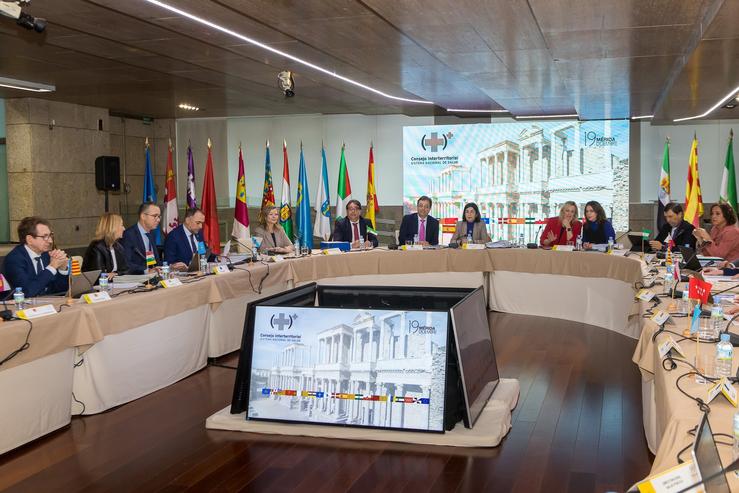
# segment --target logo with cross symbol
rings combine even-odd
[[[440,147],[444,151],[453,135],[450,131],[449,133],[439,136],[437,132],[433,132],[429,135],[425,133],[421,139],[421,147],[426,151],[434,152],[438,152]]]
[[[279,313],[277,316],[273,315],[270,320],[270,324],[272,328],[280,331],[287,330],[291,328],[293,324],[294,316],[283,313]]]

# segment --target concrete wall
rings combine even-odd
[[[128,191],[110,195],[110,211],[126,214],[127,210],[135,210],[142,197],[144,165],[144,139],[148,136],[152,147],[152,160],[157,187],[163,192],[167,138],[174,137],[174,121],[163,120],[147,125],[140,121],[110,117],[107,109],[28,98],[6,100],[7,146],[11,239],[17,241],[15,230],[21,218],[31,215],[39,215],[51,220],[58,245],[65,248],[86,245],[93,235],[98,218],[104,211],[104,194],[95,189],[94,160],[100,155],[117,155],[121,157],[121,175]]]

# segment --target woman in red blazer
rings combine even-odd
[[[561,245],[574,244],[577,238],[581,233],[582,223],[577,219],[578,209],[576,203],[572,201],[568,201],[563,204],[560,210],[559,216],[547,219],[546,226],[540,238],[540,244],[544,247],[550,247],[554,245]]]

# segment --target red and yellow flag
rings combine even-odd
[[[365,218],[368,222],[368,231],[376,235],[377,234],[376,227],[376,213],[379,212],[379,205],[377,199],[374,175],[374,167],[373,146],[371,145],[369,152],[368,177],[367,188],[367,193],[365,214]]]
[[[684,220],[690,223],[695,227],[700,227],[700,221],[704,213],[698,168],[698,145],[697,136],[694,135],[690,153],[689,164],[686,185],[686,196]]]

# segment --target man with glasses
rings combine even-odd
[[[378,247],[378,241],[376,235],[367,231],[367,221],[361,215],[362,204],[357,200],[350,200],[347,204],[347,217],[338,219],[335,224],[335,228],[333,234],[333,240],[350,242],[353,249],[359,248],[359,238],[363,238],[367,247]]]
[[[152,202],[145,202],[139,207],[138,214],[138,222],[125,230],[121,241],[127,258],[130,274],[143,274],[148,271],[147,262],[147,257],[153,257],[156,265],[161,263],[160,257],[157,249],[155,237],[153,232],[159,225],[161,218],[161,212],[159,206]]]
[[[183,271],[187,270],[192,258],[194,254],[198,253],[198,244],[204,242],[201,230],[202,230],[205,220],[205,216],[201,209],[197,208],[191,208],[186,211],[184,222],[169,233],[165,241],[164,250],[164,260],[168,262],[171,268],[176,270]]]
[[[54,248],[54,236],[48,221],[39,217],[25,217],[20,221],[17,230],[20,243],[6,256],[4,266],[4,275],[13,288],[21,287],[26,297],[31,297],[55,294],[62,294],[68,289],[68,258],[65,252]]]

